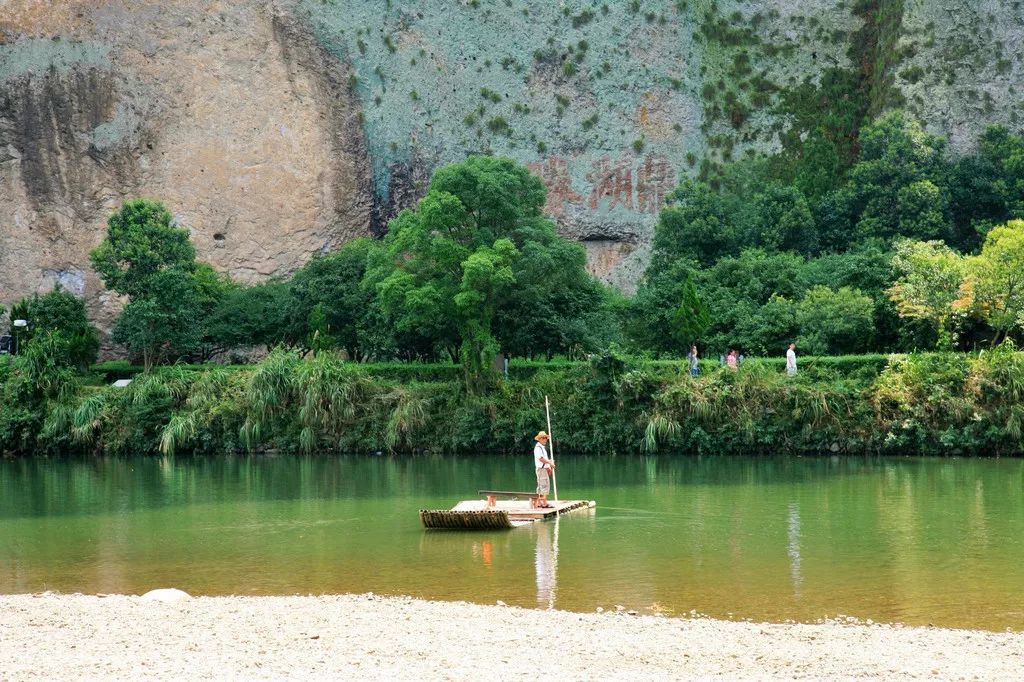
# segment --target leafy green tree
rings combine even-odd
[[[818,236],[819,246],[823,251],[837,252],[850,248],[854,235],[854,226],[856,217],[854,192],[847,187],[843,187],[826,194],[820,198],[813,208],[813,212]]]
[[[626,327],[628,337],[635,346],[659,354],[664,353],[679,354],[680,344],[676,337],[678,326],[676,315],[687,282],[691,282],[697,264],[684,260],[678,260],[667,269],[656,273],[649,272],[641,282],[636,294],[630,302]]]
[[[792,298],[803,294],[804,286],[801,280],[801,273],[806,261],[802,256],[789,253],[772,252],[761,249],[746,249],[737,256],[725,257],[713,267],[700,271],[697,280],[699,290],[719,289],[736,298],[752,300],[760,305],[767,302],[774,294]]]
[[[579,329],[577,350],[582,354],[593,350],[602,351],[622,347],[627,341],[625,329],[628,322],[630,312],[630,299],[614,287],[598,285],[599,299],[594,307],[574,320]]]
[[[143,199],[127,201],[109,218],[106,238],[90,254],[91,263],[107,288],[130,298],[114,326],[114,339],[142,357],[147,371],[157,362],[191,353],[203,348],[204,338],[210,340],[206,325],[221,299],[236,286],[208,265],[196,261],[195,252],[187,231],[173,225],[171,215],[161,203]]]
[[[792,251],[804,254],[811,254],[817,250],[818,242],[814,218],[802,193],[794,187],[775,184],[756,196],[753,202],[753,220],[747,240],[748,244],[770,250]]]
[[[461,264],[481,242],[471,215],[458,198],[450,194],[432,189],[419,203],[417,210],[404,210],[390,223],[388,232],[381,246],[370,252],[364,285],[383,314],[383,322],[395,335],[396,345],[430,356],[438,350],[446,351],[453,360],[457,356],[461,339],[456,322],[457,314],[454,299],[461,281]]]
[[[986,233],[995,225],[1003,223],[1010,217],[1002,193],[997,186],[999,172],[994,163],[982,154],[965,156],[959,159],[951,169],[949,183],[951,212],[954,220],[954,233],[949,243],[960,251],[969,252],[977,249]]]
[[[993,342],[1001,341],[1016,328],[1024,327],[1024,220],[1012,220],[1005,225],[994,228],[987,234],[981,252],[977,255],[966,259],[965,268],[966,274],[963,291],[971,309],[998,332]]]
[[[190,353],[200,361],[205,362],[228,349],[212,335],[213,316],[227,296],[241,287],[228,276],[218,272],[209,264],[202,262],[196,262],[191,277],[195,293],[195,302],[198,317],[193,321],[200,329],[200,342]]]
[[[885,115],[861,131],[860,140],[862,147],[861,159],[850,169],[846,197],[851,203],[852,214],[856,216],[856,232],[859,238],[879,237],[887,239],[904,236],[920,239],[935,239],[949,237],[952,225],[948,207],[949,197],[945,188],[945,177],[948,166],[945,155],[945,139],[924,132],[918,122],[907,119],[900,111]]]
[[[853,246],[849,251],[823,255],[819,258],[808,260],[802,270],[802,277],[807,287],[821,285],[836,291],[844,287],[854,288],[871,297],[874,305],[874,349],[895,351],[934,346],[934,340],[928,338],[927,329],[918,323],[900,318],[895,306],[888,296],[888,291],[894,280],[892,249],[885,242],[878,240],[868,240]]]
[[[161,203],[144,199],[126,201],[109,219],[106,238],[90,254],[91,264],[108,289],[133,298],[151,296],[156,276],[167,270],[176,269],[192,274],[196,267],[196,255],[187,230],[173,226],[171,214]]]
[[[367,260],[373,244],[370,239],[360,238],[348,242],[335,252],[316,255],[292,277],[289,286],[292,302],[288,338],[299,345],[311,337],[314,331],[311,322],[314,310],[318,307],[323,316],[322,322],[336,345],[347,352],[350,358],[360,360],[364,355],[363,330],[374,293],[361,285],[366,273]]]
[[[556,235],[553,223],[542,214],[546,191],[541,181],[511,159],[472,156],[466,161],[436,170],[427,193],[414,210],[405,210],[391,222],[386,239],[370,251],[363,287],[373,295],[383,324],[394,333],[397,346],[427,354],[443,351],[462,360],[471,388],[476,388],[490,356],[499,345],[514,344],[525,355],[537,348],[566,348],[572,339],[561,334],[567,330],[579,334],[578,320],[601,301],[600,287],[586,274],[583,247],[565,242]],[[520,334],[517,325],[530,328],[527,335]]]
[[[668,197],[666,207],[660,212],[652,247],[652,260],[649,271],[656,274],[669,268],[676,261],[682,258],[692,259],[704,266],[712,265],[720,258],[734,251],[737,240],[734,225],[728,216],[723,200],[707,184],[687,179]]]
[[[994,191],[1003,201],[1006,218],[1024,219],[1024,135],[1011,133],[1004,125],[995,125],[988,128],[982,136],[979,144],[981,156],[995,168],[995,178],[992,184]],[[999,216],[995,215],[991,217],[998,220]]]
[[[926,239],[950,235],[950,221],[945,192],[930,180],[919,180],[903,187],[897,192],[898,214],[899,218],[898,233],[907,238]]]
[[[511,266],[520,255],[510,239],[497,239],[492,247],[482,246],[468,256],[461,266],[463,273],[461,285],[455,297],[455,304],[459,314],[462,341],[460,354],[468,385],[479,382],[486,368],[490,366],[498,351],[498,344],[493,332],[493,325],[496,307],[504,289],[515,284],[515,276]]]
[[[501,348],[508,354],[522,356],[551,356],[558,353],[579,354],[607,348],[607,340],[616,336],[616,332],[606,327],[597,334],[592,324],[599,317],[607,324],[614,322],[615,310],[602,310],[603,305],[617,306],[614,296],[609,296],[604,287],[586,271],[586,255],[578,244],[551,236],[543,242],[531,241],[523,244],[520,257],[514,264],[516,284],[510,295],[503,296],[501,305],[495,312],[494,329]]]
[[[874,301],[857,289],[843,287],[836,291],[823,286],[815,286],[807,291],[797,307],[797,320],[800,330],[799,345],[807,352],[814,354],[844,354],[864,352],[871,347],[874,329]]]
[[[235,287],[228,290],[218,302],[204,325],[206,342],[220,350],[226,350],[261,345],[272,347],[285,342],[288,338],[294,305],[288,283],[276,279],[248,287]]]
[[[958,310],[965,270],[963,257],[940,241],[918,242],[903,240],[897,243],[893,263],[897,278],[888,292],[901,316],[924,320],[934,325],[939,333],[939,346],[948,348],[954,346]]]
[[[52,335],[49,341],[52,350],[59,353],[55,359],[59,364],[84,370],[95,362],[99,345],[98,334],[87,318],[85,305],[79,298],[59,288],[43,295],[36,294],[19,302],[12,307],[12,319],[23,319],[29,321],[29,327],[22,329],[11,329],[18,334],[19,352],[25,352],[32,344],[34,339]]]
[[[720,350],[736,347],[747,352],[759,353],[774,352],[780,336],[792,339],[790,332],[794,328],[790,321],[792,316],[784,313],[785,303],[799,298],[806,288],[801,275],[806,260],[797,254],[770,252],[760,249],[747,249],[738,256],[723,258],[711,268],[699,272],[696,278],[698,290],[711,315],[711,323],[704,337],[709,348]],[[768,318],[773,315],[783,315],[778,323]],[[770,301],[774,304],[767,310],[761,311]]]
[[[722,333],[715,347],[723,350],[728,347],[737,347],[749,355],[778,355],[797,337],[798,327],[796,316],[797,308],[795,303],[785,296],[774,294],[762,305],[758,306],[749,301],[741,302],[739,307],[747,312],[736,317],[734,328],[730,332]]]
[[[803,144],[801,159],[797,166],[793,184],[809,201],[816,201],[840,185],[842,167],[837,145],[828,136],[825,130],[818,127]]]
[[[886,242],[879,240],[870,240],[861,243],[848,251],[823,254],[816,258],[808,259],[801,268],[800,276],[807,288],[817,285],[823,285],[835,290],[843,286],[850,286],[859,288],[866,292],[877,290],[883,292],[891,285],[891,249]]]
[[[167,359],[189,354],[199,347],[203,335],[202,315],[204,307],[199,285],[191,274],[177,268],[161,271],[147,280],[147,295],[132,298],[116,320],[113,331],[114,341],[125,346],[129,351],[142,357],[145,369],[148,373],[153,366]]]
[[[686,348],[696,343],[707,328],[710,323],[710,314],[698,294],[691,275],[684,282],[681,293],[681,299],[676,308],[673,317],[674,327],[672,336],[682,348]]]

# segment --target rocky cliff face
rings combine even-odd
[[[520,0],[63,0],[5,0],[0,12],[0,303],[58,283],[86,297],[101,321],[116,309],[88,267],[87,253],[102,237],[105,218],[124,198],[141,195],[161,198],[192,235],[202,258],[243,281],[290,272],[312,255],[358,235],[381,232],[390,216],[419,197],[434,167],[478,152],[505,154],[530,165],[549,187],[548,209],[564,234],[584,242],[593,272],[628,289],[642,273],[656,212],[683,174],[713,176],[720,164],[797,140],[838,100],[850,101],[853,116],[866,117],[895,106],[905,106],[962,151],[988,122],[1005,121],[1016,127],[1024,69],[1016,49],[1024,39],[1022,4],[989,0],[855,0],[641,0],[540,2]]]
[[[126,198],[140,195],[161,198],[183,226],[189,227],[201,258],[244,282],[293,270],[314,254],[369,231],[373,200],[368,160],[358,117],[360,107],[346,87],[348,66],[323,51],[303,24],[258,2],[62,2],[60,12],[50,12],[49,3],[15,1],[2,20],[7,42],[0,46],[0,301],[7,302],[57,282],[87,298],[99,320],[108,320],[115,307],[88,266],[88,251],[102,239],[106,217]]]

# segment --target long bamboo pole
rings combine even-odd
[[[547,394],[545,397],[545,404],[547,420],[549,442],[550,446],[549,454],[549,458],[553,464],[555,460],[554,453],[554,440],[551,427],[550,406]],[[554,496],[554,500],[558,501],[557,481],[554,463],[553,465],[551,474],[552,478]]]

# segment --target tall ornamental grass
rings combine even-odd
[[[932,455],[1024,455],[1024,355],[1006,344],[976,355],[932,353],[846,363],[803,363],[797,377],[789,377],[775,363],[749,361],[737,371],[707,367],[694,379],[680,366],[602,356],[587,363],[562,363],[534,367],[529,378],[500,380],[484,394],[468,394],[459,378],[426,381],[377,375],[372,369],[325,351],[305,358],[289,350],[276,350],[252,367],[167,367],[139,376],[125,389],[49,379],[34,390],[32,376],[48,372],[36,362],[4,366],[0,394],[6,416],[0,420],[0,449],[9,454],[95,453],[172,455],[229,452],[346,452],[443,453],[528,452],[533,434],[546,427],[544,397],[551,397],[557,452],[629,455],[654,452],[720,454],[834,453]]]

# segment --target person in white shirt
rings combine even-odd
[[[788,376],[795,376],[797,372],[797,364],[795,350],[795,343],[791,343],[786,353],[786,372]]]
[[[554,468],[554,462],[549,457],[547,447],[549,437],[546,432],[540,431],[535,437],[536,444],[534,450],[534,461],[536,472],[538,500],[537,498],[537,507],[551,507],[547,499],[550,488],[550,473]]]

